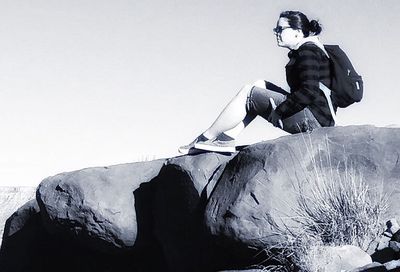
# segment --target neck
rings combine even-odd
[[[312,42],[318,45],[319,45],[323,46],[322,45],[321,41],[319,40],[319,36],[308,36],[310,37],[305,37],[300,40],[298,44],[296,44],[292,50],[296,50],[302,45],[307,42]]]

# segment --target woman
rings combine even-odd
[[[235,152],[235,139],[239,134],[258,114],[276,126],[290,133],[296,133],[310,131],[319,127],[334,126],[334,121],[328,103],[328,99],[320,89],[320,82],[330,88],[331,80],[328,57],[318,37],[321,31],[321,27],[317,21],[308,19],[304,14],[298,11],[286,11],[281,13],[276,27],[273,31],[276,36],[278,46],[290,49],[288,56],[290,60],[286,66],[286,77],[290,89],[290,93],[269,82],[263,80],[244,86],[225,108],[211,126],[190,144],[179,148],[180,152],[184,154],[191,153],[197,149],[221,152]],[[336,105],[332,108],[336,113]]]

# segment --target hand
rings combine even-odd
[[[276,112],[277,111],[273,110],[272,111],[268,118],[268,121],[274,125],[275,127],[279,127],[279,128],[283,129],[283,124],[281,118]]]

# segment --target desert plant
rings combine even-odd
[[[313,179],[309,180],[308,192],[301,191],[303,187],[299,187],[298,206],[295,210],[297,216],[295,219],[300,226],[301,232],[287,232],[289,240],[296,251],[294,258],[297,264],[304,268],[302,270],[315,271],[306,267],[313,266],[313,255],[319,255],[314,251],[322,245],[334,246],[349,245],[354,245],[359,247],[366,251],[370,243],[378,237],[383,228],[383,217],[387,208],[388,198],[382,191],[377,188],[370,188],[363,179],[361,174],[352,169],[347,168],[343,173],[338,170],[330,171],[319,170],[320,173]]]
[[[373,188],[367,185],[362,175],[351,163],[342,160],[334,166],[330,157],[328,140],[323,147],[315,147],[309,144],[308,145],[312,160],[312,169],[308,169],[308,174],[304,180],[298,180],[295,186],[297,194],[297,206],[293,208],[294,217],[292,219],[299,226],[295,228],[282,224],[272,224],[278,234],[285,237],[285,242],[267,250],[270,256],[285,265],[285,271],[324,271],[323,267],[316,267],[325,265],[319,260],[315,262],[316,258],[320,257],[323,246],[354,245],[366,250],[371,241],[378,237],[383,228],[383,218],[388,205],[388,196],[384,194],[380,186]]]
[[[298,205],[300,205],[296,208],[297,220],[303,228],[306,233],[310,235],[318,235],[322,243],[328,245],[355,245],[366,250],[369,242],[376,238],[376,237],[382,229],[382,217],[387,207],[387,198],[381,191],[374,188],[370,188],[363,180],[362,175],[358,174],[353,170],[348,170],[344,173],[340,173],[336,170],[326,175],[321,175],[315,179],[310,181],[311,185],[308,192],[302,192],[302,188],[299,188]]]

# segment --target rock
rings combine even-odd
[[[6,222],[3,235],[3,239],[0,252],[0,266],[2,271],[31,271],[32,264],[32,260],[34,257],[34,252],[30,251],[30,246],[37,241],[37,237],[40,236],[39,231],[40,218],[39,215],[39,209],[36,200],[30,200],[22,206],[9,217]]]
[[[43,224],[38,205],[35,200],[31,200],[20,208],[7,220],[3,238],[3,242],[0,251],[0,266],[2,272],[50,272],[54,271],[63,272],[68,272],[72,271],[83,272],[91,271],[102,272],[117,271],[121,272],[140,271],[164,271],[166,266],[165,262],[162,255],[154,249],[149,252],[143,249],[126,252],[122,254],[108,254],[91,249],[82,244],[70,239],[62,234],[49,234]]]
[[[166,160],[113,166],[102,168],[90,168],[68,173],[63,173],[47,179],[40,184],[37,195],[43,215],[43,221],[47,230],[52,234],[70,237],[81,245],[105,253],[122,254],[114,249],[120,248],[136,256],[144,256],[152,263],[158,263],[157,267],[162,266],[165,257],[173,271],[201,271],[207,265],[218,266],[218,262],[207,262],[205,255],[210,256],[214,249],[203,236],[202,225],[202,216],[206,201],[223,170],[225,165],[234,155],[229,156],[215,153],[203,153],[198,155],[177,157]],[[148,253],[143,255],[144,250]]]
[[[107,167],[90,168],[61,174],[45,179],[39,186],[37,192],[37,198],[46,229],[52,233],[61,233],[97,250],[106,251],[133,248],[138,238],[138,229],[142,227],[138,226],[137,217],[144,213],[140,209],[147,204],[140,203],[139,207],[135,206],[134,192],[144,183],[149,183],[159,172],[165,160],[152,161],[118,165]],[[145,225],[147,222],[139,222]]]
[[[292,230],[299,227],[298,221],[293,220],[298,202],[299,186],[306,197],[312,187],[311,179],[318,177],[315,171],[316,164],[327,173],[337,169],[342,173],[347,173],[348,167],[363,175],[365,182],[372,188],[379,188],[390,193],[388,218],[399,217],[400,175],[400,128],[378,128],[370,126],[350,126],[318,129],[309,134],[292,135],[249,146],[230,156],[212,153],[184,156],[169,159],[104,167],[89,168],[61,174],[45,179],[37,189],[37,200],[40,212],[34,207],[35,201],[29,204],[7,229],[8,237],[0,252],[0,266],[2,270],[6,262],[10,267],[20,259],[27,260],[28,264],[14,271],[46,272],[51,271],[77,271],[73,268],[82,267],[80,271],[126,271],[126,266],[131,271],[215,271],[245,267],[265,260],[262,250],[287,242],[287,238],[276,232],[276,227],[286,227]],[[347,255],[349,250],[326,248],[334,256]],[[364,257],[352,257],[350,261],[362,260]],[[389,247],[384,247],[379,253],[389,249],[398,254]]]
[[[398,243],[395,241],[396,237],[397,236],[393,235],[393,231],[398,232],[396,231],[397,227],[396,228],[397,223],[395,219],[390,220],[386,222],[387,229],[378,237],[369,244],[368,248],[367,253],[371,255],[378,251],[382,251],[386,248],[390,248],[394,251],[397,252],[399,251],[398,247]]]
[[[400,243],[395,241],[391,241],[389,242],[389,246],[392,250],[393,248],[393,251],[399,253],[400,251]]]
[[[385,248],[389,247],[389,243],[391,240],[391,236],[389,237],[385,235],[382,235],[379,241],[379,243],[376,249],[377,251],[385,249]]]
[[[198,155],[177,157],[168,160],[165,165],[161,170],[155,182],[154,207],[153,211],[154,217],[154,231],[155,235],[162,246],[164,254],[168,262],[169,267],[173,267],[173,271],[212,271],[214,267],[218,267],[221,260],[218,260],[215,250],[215,246],[209,244],[210,239],[204,235],[203,228],[203,220],[204,210],[207,199],[224,169],[225,165],[234,155],[228,155],[213,153],[203,153]]]
[[[326,246],[322,246],[312,249],[312,258],[309,259],[310,271],[333,272],[344,271],[348,271],[356,269],[356,268],[368,265],[372,263],[371,257],[365,252],[359,248],[355,246],[349,245],[337,247]]]
[[[380,239],[379,237],[379,242],[378,246],[374,252],[370,253],[370,254],[373,260],[382,263],[390,262],[389,261],[398,259],[400,256],[399,251],[400,253],[400,243],[395,241],[392,241],[389,237],[382,235]]]
[[[0,237],[4,236],[3,235],[4,227],[6,221],[17,209],[23,205],[28,201],[35,198],[35,194],[36,188],[34,187],[16,187],[0,186],[0,205],[1,209],[0,218]]]
[[[385,268],[389,271],[394,271],[396,268],[398,272],[400,269],[400,260],[392,260],[394,261],[389,261],[391,262],[384,263]]]
[[[396,233],[396,232],[400,230],[400,226],[397,221],[396,218],[393,218],[388,221],[387,222],[386,224],[388,228],[388,230],[392,235]]]
[[[374,262],[365,266],[361,267],[351,270],[351,272],[385,272],[387,271],[386,267],[382,264],[377,262]]]
[[[399,230],[393,234],[392,239],[393,241],[400,242],[400,230]]]
[[[366,251],[369,255],[372,255],[376,251],[379,244],[380,237],[377,237],[377,238],[370,242]]]
[[[4,230],[3,239],[7,240],[8,237],[10,237],[22,229],[28,222],[31,218],[38,214],[39,214],[39,207],[36,200],[32,199],[19,208],[17,211],[12,214],[10,218],[7,219]]]
[[[242,270],[222,270],[217,272],[262,272],[267,270],[263,269],[244,269]]]
[[[317,165],[328,174],[337,170],[343,174],[350,168],[356,173],[362,173],[363,179],[371,188],[381,188],[386,192],[390,192],[388,218],[392,218],[399,215],[400,202],[398,201],[400,194],[400,129],[394,128],[378,128],[370,126],[350,126],[318,129],[309,134],[290,135],[271,141],[258,143],[243,149],[236,157],[229,162],[207,204],[205,216],[205,222],[208,230],[211,234],[236,244],[258,248],[269,248],[286,242],[285,238],[276,232],[276,226],[292,228],[299,227],[298,223],[292,219],[295,215],[294,210],[299,206],[297,201],[299,192],[297,187],[301,186],[301,192],[308,193],[312,185],[311,179],[316,179],[315,169]]]
[[[397,259],[398,254],[396,251],[389,247],[387,247],[385,248],[377,251],[371,255],[372,260],[375,262],[384,263]]]
[[[341,268],[339,269],[333,269],[330,271],[350,270],[359,267],[367,265],[372,263],[372,259],[368,254],[358,247],[350,245],[344,245],[346,246],[334,247],[328,247],[327,253],[335,259],[334,264],[332,264],[332,267]]]

